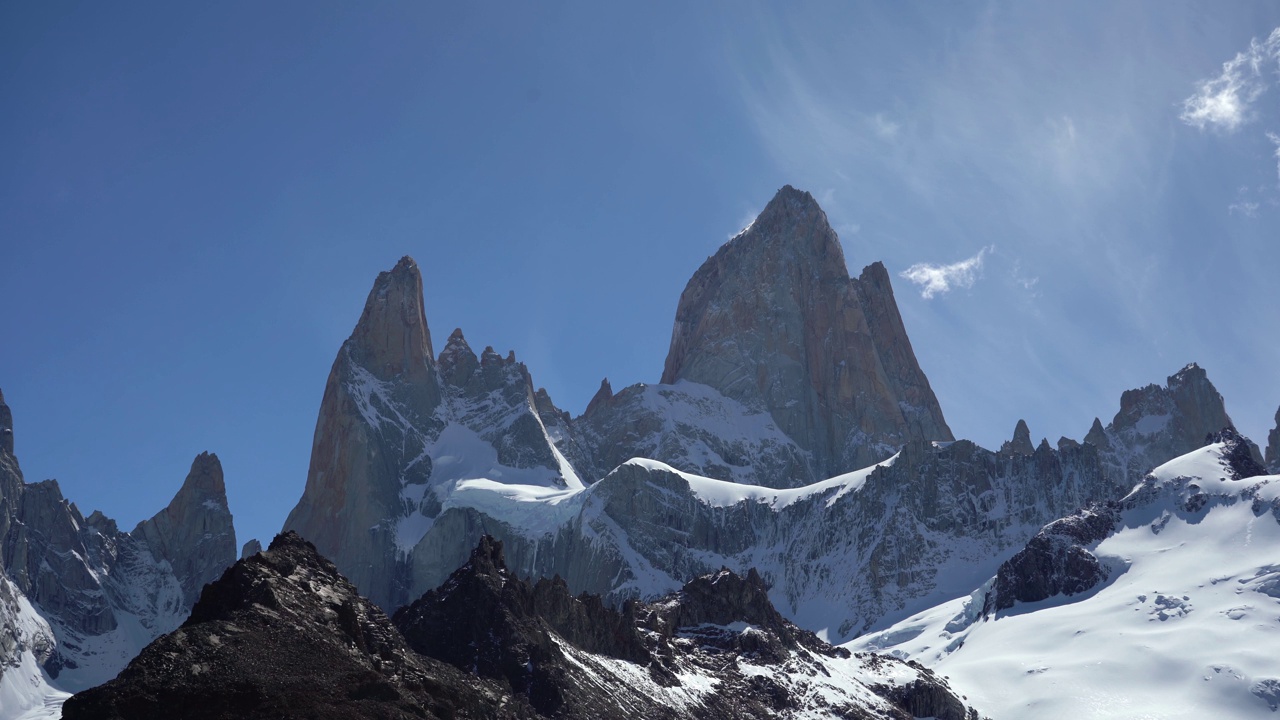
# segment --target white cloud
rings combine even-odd
[[[1262,94],[1273,80],[1273,73],[1269,70],[1272,63],[1280,64],[1280,28],[1276,28],[1263,43],[1254,38],[1246,51],[1237,54],[1235,58],[1223,64],[1223,72],[1218,77],[1200,81],[1195,94],[1185,100],[1180,118],[1183,122],[1200,130],[1210,127],[1232,132],[1253,119],[1252,105]]]
[[[988,246],[981,249],[978,254],[970,258],[948,265],[937,265],[926,263],[919,263],[911,266],[900,274],[901,277],[921,286],[921,294],[923,298],[930,299],[938,294],[948,292],[956,288],[970,288],[979,276],[983,267],[984,256],[989,252],[994,251],[994,246]]]

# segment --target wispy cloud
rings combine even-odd
[[[870,120],[871,125],[876,135],[885,140],[892,140],[896,139],[901,128],[900,124],[889,119],[880,113],[876,113]]]
[[[995,250],[993,245],[982,248],[975,256],[958,262],[946,265],[938,265],[927,263],[919,263],[911,266],[900,274],[901,277],[921,286],[921,296],[928,300],[938,294],[945,293],[957,288],[970,288],[981,274],[985,255]]]
[[[1032,276],[1024,272],[1021,260],[1015,260],[1012,274],[1014,281],[1028,291],[1033,292],[1040,279],[1038,276]]]
[[[1228,205],[1229,214],[1239,214],[1245,217],[1256,218],[1258,214],[1259,203],[1252,201],[1247,201],[1243,200]]]
[[[1280,136],[1273,132],[1268,131],[1266,134],[1267,137],[1275,146],[1274,156],[1277,161],[1277,178],[1280,182]]]
[[[1254,119],[1252,106],[1274,80],[1273,63],[1280,64],[1280,28],[1276,28],[1265,41],[1251,40],[1249,48],[1224,64],[1222,73],[1218,77],[1199,81],[1196,93],[1184,100],[1180,119],[1187,124],[1201,130],[1208,128],[1233,131]]]

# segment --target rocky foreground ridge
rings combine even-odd
[[[693,581],[679,593],[652,604],[631,603],[618,613],[591,596],[572,597],[559,579],[529,584],[506,569],[501,543],[484,537],[467,562],[440,587],[388,618],[298,535],[288,533],[278,536],[267,551],[238,562],[206,590],[183,627],[151,644],[117,679],[69,699],[63,708],[66,720],[118,718],[497,718],[797,718],[801,717],[966,719],[978,717],[934,674],[889,658],[857,656],[830,646],[784,620],[770,604],[759,576],[738,577],[727,570]]]

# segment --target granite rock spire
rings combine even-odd
[[[812,195],[785,185],[749,227],[718,250],[692,277],[681,296],[662,380],[665,385],[685,380],[710,386],[731,399],[767,410],[784,433],[813,455],[816,476],[832,475],[883,460],[909,439],[953,440],[934,393],[916,360],[896,305],[887,271],[878,262],[866,268],[857,280],[849,276],[841,244]]]

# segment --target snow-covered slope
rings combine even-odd
[[[996,577],[967,596],[936,607],[847,645],[855,651],[875,650],[918,661],[948,677],[992,718],[1224,718],[1271,717],[1280,707],[1280,498],[1280,475],[1239,478],[1225,458],[1230,442],[1218,442],[1161,465],[1112,509],[1114,524],[1103,539],[1085,543],[1079,548],[1097,559],[1107,578],[1073,595],[1059,595],[993,612]]]
[[[47,621],[41,616],[17,587],[0,573],[0,717],[58,717],[57,709],[68,694],[54,688],[42,665],[54,651],[56,641]]]

